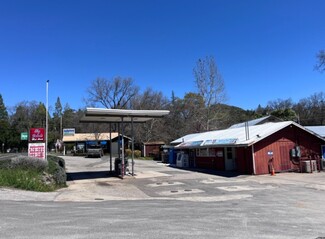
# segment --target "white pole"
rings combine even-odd
[[[48,92],[49,80],[47,80],[46,85],[46,138],[45,142],[46,140],[45,145],[45,159],[47,160],[48,144]]]

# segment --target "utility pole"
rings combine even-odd
[[[46,137],[45,144],[45,160],[47,160],[48,144],[48,92],[49,80],[47,80],[46,85],[46,135],[45,139]]]

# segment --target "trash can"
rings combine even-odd
[[[116,175],[122,175],[121,168],[122,170],[122,160],[120,158],[116,158],[114,162],[114,168]],[[128,166],[128,160],[126,157],[124,160],[124,176],[126,173],[126,169]]]

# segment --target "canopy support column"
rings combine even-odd
[[[132,139],[132,176],[134,176],[134,127],[133,116],[131,119],[131,133],[132,137],[131,135]]]
[[[112,173],[112,127],[111,123],[109,123],[110,131],[110,173]]]
[[[124,156],[125,158],[124,151],[124,124],[123,120],[124,121],[123,117],[121,117],[121,121],[122,133],[122,153],[121,151],[122,157],[122,167],[121,172],[122,176],[121,174],[122,179],[123,179],[125,172],[125,160]]]

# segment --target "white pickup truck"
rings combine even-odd
[[[87,157],[101,157],[105,154],[103,154],[103,150],[101,146],[93,145],[91,147],[90,145],[87,149]]]

